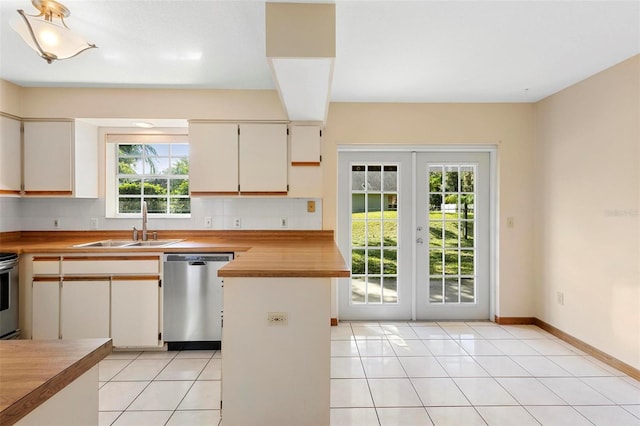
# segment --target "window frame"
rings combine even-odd
[[[142,213],[118,213],[118,178],[119,174],[118,163],[118,144],[160,144],[183,143],[189,144],[188,134],[179,133],[173,134],[164,133],[162,134],[106,134],[106,162],[105,185],[105,206],[106,210],[105,214],[107,218],[139,218]],[[192,213],[149,213],[149,216],[154,218],[185,219],[190,218]],[[188,199],[192,202],[193,198],[189,195]]]

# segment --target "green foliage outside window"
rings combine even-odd
[[[142,200],[147,202],[149,214],[190,214],[189,182],[188,143],[176,143],[174,144],[118,144],[118,213],[141,213]]]

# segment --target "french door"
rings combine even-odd
[[[365,320],[452,319],[465,320],[490,318],[490,152],[478,152],[340,151],[339,155],[338,198],[338,244],[352,266],[351,278],[339,280],[338,297],[340,319]]]

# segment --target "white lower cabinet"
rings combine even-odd
[[[60,311],[60,282],[59,278],[50,278],[34,278],[32,288],[32,339],[37,340],[45,340],[58,339],[60,335],[59,323]]]
[[[159,342],[159,295],[160,291],[158,279],[126,279],[126,277],[119,277],[111,282],[111,336],[115,347],[134,347],[157,346]]]
[[[33,258],[31,337],[35,340],[55,339],[112,338],[114,347],[157,347],[161,344],[160,332],[161,316],[160,259],[158,255],[120,256],[38,256]]]
[[[63,281],[61,286],[60,317],[61,339],[109,338],[110,307],[109,298],[110,281],[107,279]]]

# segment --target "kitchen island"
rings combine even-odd
[[[7,426],[15,424],[22,425],[98,425],[98,363],[112,351],[111,339],[83,339],[71,341],[58,340],[50,341],[10,340],[0,341],[0,425]]]

